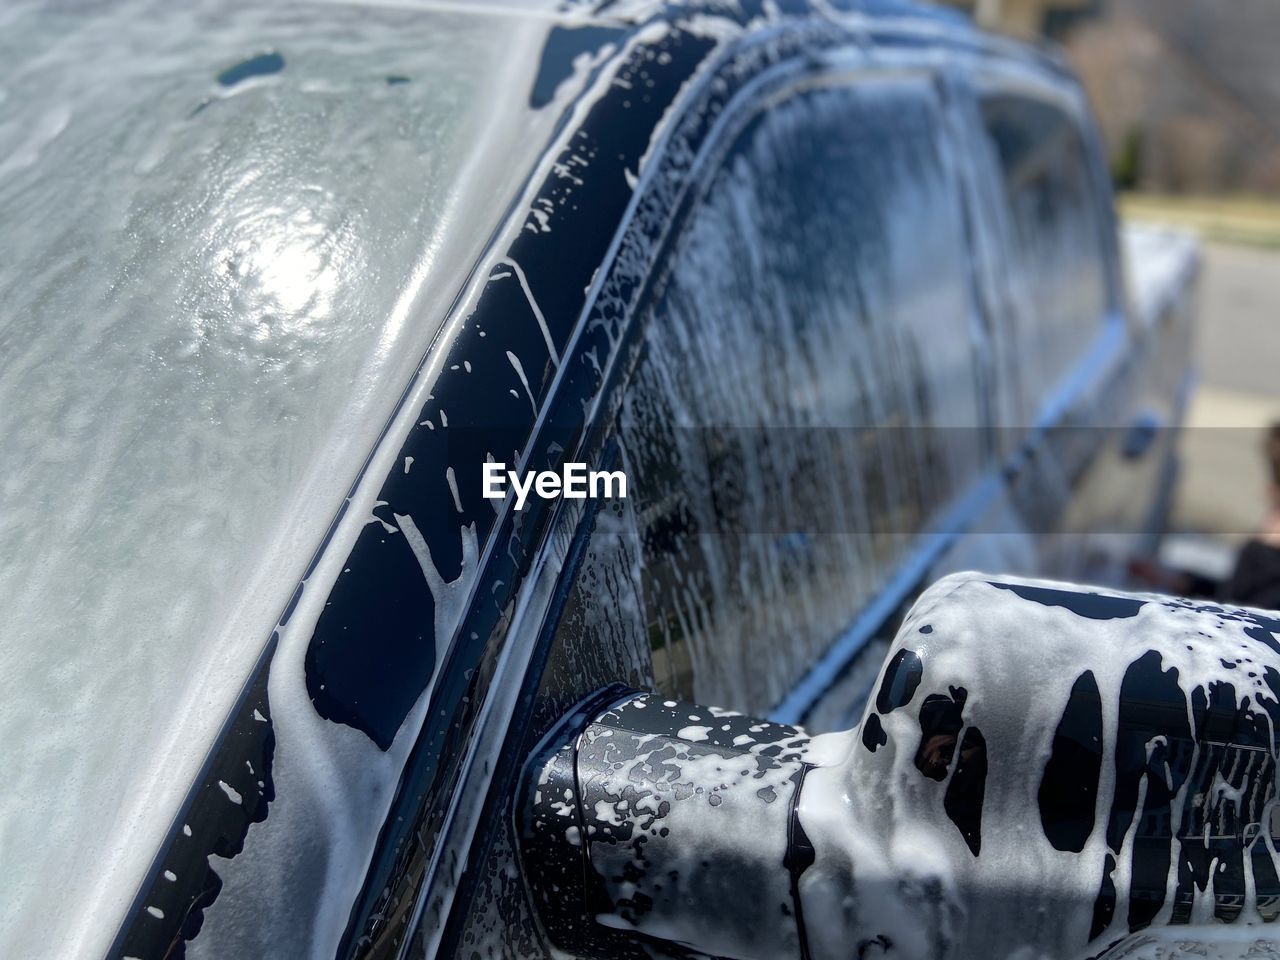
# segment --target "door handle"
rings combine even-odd
[[[1163,417],[1152,411],[1143,411],[1136,416],[1127,429],[1122,444],[1122,451],[1125,459],[1136,460],[1146,455],[1153,446],[1163,424]]]

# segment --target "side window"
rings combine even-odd
[[[763,713],[778,703],[826,648],[848,629],[937,515],[978,476],[983,448],[975,340],[978,335],[960,195],[941,139],[939,107],[930,84],[899,81],[807,89],[755,113],[731,138],[671,247],[642,316],[643,346],[619,416],[618,438],[629,479],[641,556],[639,598],[659,689],[701,702]]]
[[[1025,377],[1025,399],[1032,404],[1079,361],[1100,329],[1109,303],[1102,225],[1086,145],[1076,121],[1057,106],[1020,95],[994,94],[981,98],[981,113],[998,165],[1011,231],[1008,261],[1017,303],[1018,346]]]

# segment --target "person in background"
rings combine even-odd
[[[1231,604],[1280,610],[1280,422],[1272,424],[1267,433],[1265,448],[1270,477],[1268,496],[1269,504],[1268,512],[1257,533],[1241,549],[1233,572],[1217,591],[1218,599]]]
[[[1257,532],[1241,547],[1232,573],[1226,580],[1217,581],[1201,575],[1167,568],[1151,561],[1139,560],[1130,565],[1130,575],[1142,585],[1156,590],[1194,598],[1215,600],[1226,604],[1280,610],[1280,420],[1268,427],[1263,446],[1268,468],[1268,511]]]

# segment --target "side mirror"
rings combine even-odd
[[[530,767],[522,828],[526,870],[548,934],[561,949],[583,957],[643,956],[645,945],[731,958],[902,958],[906,960],[1097,957],[1114,948],[1130,957],[1136,931],[1184,924],[1178,939],[1214,941],[1221,923],[1263,924],[1280,914],[1276,763],[1280,748],[1280,617],[1186,601],[963,573],[938,582],[920,598],[902,624],[859,728],[811,738],[798,729],[630,690],[550,746]],[[1273,941],[1267,931],[1239,929],[1234,942]]]

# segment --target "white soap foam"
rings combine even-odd
[[[288,2],[261,8],[123,0],[73,11],[25,1],[6,6],[0,36],[4,94],[0,107],[0,215],[5,225],[0,271],[0,605],[7,625],[0,643],[0,728],[9,787],[0,796],[0,951],[10,956],[103,954],[199,765],[336,510],[471,267],[550,136],[560,104],[536,113],[513,90],[528,90],[551,19]],[[227,86],[215,80],[225,69],[274,50],[284,69]],[[71,908],[50,925],[45,900],[54,888]],[[306,712],[310,704],[282,699],[278,710]],[[281,741],[282,763],[298,747]]]
[[[1153,648],[1160,652],[1163,670],[1175,669],[1183,692],[1215,682],[1233,685],[1238,703],[1276,699],[1261,674],[1278,656],[1267,644],[1245,632],[1252,624],[1154,596],[1132,617],[1093,619],[998,588],[981,575],[957,574],[940,581],[924,594],[902,625],[895,647],[922,650],[923,679],[912,706],[879,717],[889,742],[873,753],[863,747],[860,729],[814,737],[805,759],[819,765],[806,779],[799,815],[816,851],[816,863],[801,881],[814,958],[841,956],[849,943],[885,935],[909,958],[933,957],[943,942],[953,941],[951,955],[993,958],[1083,957],[1127,935],[1127,908],[1117,908],[1112,926],[1089,945],[1093,911],[1109,849],[1106,836],[1115,783],[1115,751],[1121,685],[1129,666]],[[1103,757],[1094,826],[1081,852],[1057,850],[1042,829],[1037,791],[1074,683],[1084,670],[1092,671],[1101,694]],[[923,693],[965,688],[964,722],[985,736],[987,762],[980,856],[974,856],[942,806],[946,785],[924,778],[915,764]],[[1139,817],[1133,818],[1113,874],[1118,905],[1129,903],[1131,853]],[[1213,885],[1197,895],[1193,924],[1213,924]],[[1191,782],[1190,777],[1173,800],[1173,822],[1179,824]],[[1227,653],[1244,658],[1247,668],[1230,669],[1222,662]],[[1170,892],[1180,858],[1176,839],[1171,854]],[[1154,923],[1167,923],[1173,904],[1169,895]],[[999,577],[1001,582],[1055,588],[1053,584]],[[1250,903],[1240,925],[1259,922]],[[838,899],[849,889],[857,891],[853,900]],[[1252,890],[1252,859],[1245,860]],[[1254,939],[1272,939],[1254,928]]]

